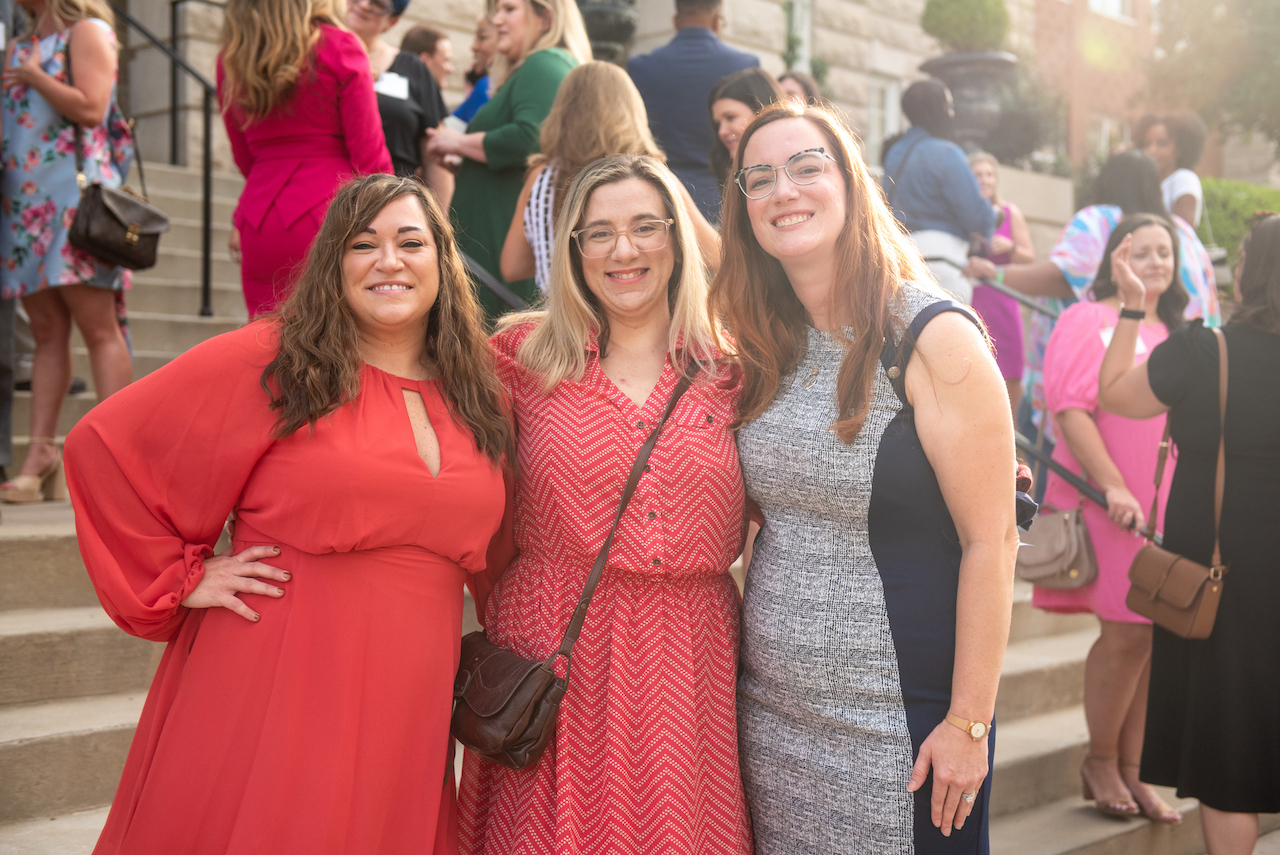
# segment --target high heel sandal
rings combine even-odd
[[[1116,758],[1101,757],[1093,755],[1087,755],[1080,771],[1083,799],[1095,801],[1095,808],[1104,815],[1125,819],[1137,817],[1141,809],[1131,795],[1129,800],[1104,801],[1095,799],[1094,788],[1087,772],[1089,760],[1104,761]]]
[[[0,486],[0,502],[18,504],[65,500],[67,495],[61,452],[56,445],[56,440],[51,437],[31,437],[29,446],[44,445],[55,447],[55,457],[39,474],[32,476],[15,476]]]
[[[1153,808],[1143,804],[1142,800],[1138,795],[1138,791],[1130,786],[1130,791],[1142,814],[1154,822],[1172,825],[1180,825],[1184,816],[1177,810],[1168,805],[1156,794],[1151,792],[1157,802]],[[1120,767],[1125,768],[1139,769],[1141,764],[1131,763],[1119,763]],[[1124,776],[1121,771],[1122,781]],[[1129,786],[1127,780],[1125,786]]]

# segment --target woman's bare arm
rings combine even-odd
[[[17,84],[27,85],[39,93],[56,110],[67,119],[84,127],[96,127],[104,121],[114,83],[117,64],[117,55],[111,40],[103,29],[93,21],[85,19],[77,22],[71,29],[68,49],[73,86],[61,83],[41,69],[38,47],[33,50],[26,61],[12,68],[7,65],[3,73],[3,85],[7,87]]]

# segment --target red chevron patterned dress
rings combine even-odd
[[[744,490],[734,439],[730,429],[739,392],[735,384],[696,383],[682,398],[660,438],[626,514],[573,655],[571,681],[557,720],[556,737],[535,767],[517,772],[466,753],[460,797],[461,851],[487,855],[609,853],[751,853],[752,843],[738,761],[735,698],[740,598],[728,569],[740,550],[745,530]],[[613,518],[624,481],[640,446],[663,410],[678,377],[669,362],[645,406],[639,408],[602,373],[593,341],[582,382],[562,382],[549,394],[513,357],[531,327],[523,326],[494,337],[501,376],[513,399],[519,434],[515,536],[520,555],[498,582],[487,606],[486,627],[491,639],[529,657],[545,658],[558,645]]]

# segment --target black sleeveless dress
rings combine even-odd
[[[1280,337],[1240,324],[1225,326],[1229,369],[1225,440],[1225,484],[1221,526],[1221,554],[1229,566],[1213,634],[1205,641],[1185,640],[1155,626],[1146,734],[1141,772],[1143,782],[1177,787],[1179,797],[1193,797],[1220,811],[1271,813],[1280,809],[1280,441]],[[1165,547],[1207,565],[1213,550],[1214,483],[1219,440],[1218,351],[1214,334],[1196,321],[1177,330],[1153,351],[1148,362],[1150,384],[1157,397],[1167,405],[1178,459],[1165,519]]]

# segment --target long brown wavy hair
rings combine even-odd
[[[542,124],[540,135],[540,152],[529,156],[530,169],[555,161],[557,172],[553,206],[553,222],[559,216],[570,185],[584,167],[604,157],[617,154],[646,155],[662,162],[667,159],[652,136],[643,99],[626,72],[614,63],[593,60],[573,68],[561,82],[549,114]]]
[[[228,0],[219,42],[226,83],[221,106],[224,111],[233,104],[241,109],[249,123],[262,119],[287,100],[321,36],[320,23],[343,28],[342,18],[343,0]]]
[[[513,429],[480,318],[480,309],[457,249],[449,221],[418,180],[379,174],[353,180],[339,190],[328,210],[294,290],[280,312],[279,352],[263,372],[261,383],[271,398],[270,407],[281,414],[274,430],[280,439],[340,408],[359,394],[361,369],[360,340],[355,317],[346,299],[342,263],[351,239],[366,228],[386,205],[403,196],[414,196],[424,210],[437,251],[440,289],[427,321],[425,357],[441,376],[445,398],[457,423],[471,433],[479,450],[497,464],[512,447]]]
[[[831,332],[848,343],[837,377],[838,419],[832,428],[843,443],[853,443],[866,417],[881,352],[887,336],[900,337],[905,327],[900,314],[901,285],[906,280],[930,281],[918,252],[890,213],[878,185],[871,180],[847,126],[830,109],[815,105],[799,105],[785,98],[762,111],[744,131],[733,162],[734,173],[740,168],[751,137],[762,128],[777,121],[800,118],[821,130],[846,186],[846,221],[836,243],[836,274],[832,296],[833,317],[849,318],[852,334],[836,328]],[[737,427],[759,416],[777,396],[781,379],[795,370],[807,343],[808,316],[779,262],[759,245],[748,216],[745,197],[733,182],[726,187],[722,229],[724,256],[711,288],[711,303],[732,339],[744,375]]]

